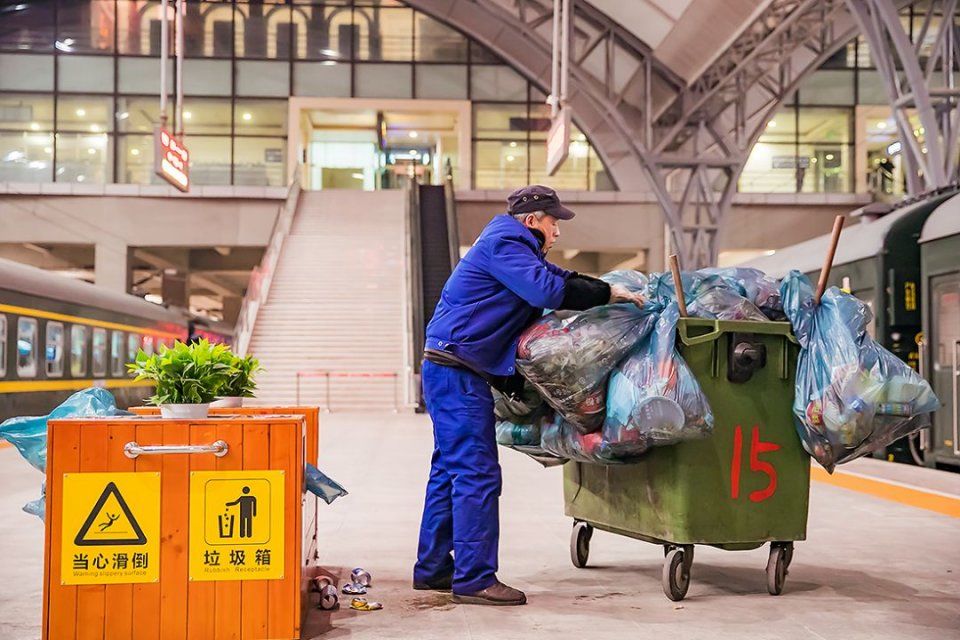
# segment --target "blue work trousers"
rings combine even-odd
[[[492,395],[489,387],[483,379],[468,370],[440,365],[428,361],[423,364],[422,379],[425,402],[433,422],[434,448],[419,539],[418,559],[414,571],[414,581],[431,583],[453,575],[453,593],[468,594],[487,588],[495,583],[498,564],[499,518],[498,508],[502,482],[496,442]]]

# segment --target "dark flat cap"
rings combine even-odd
[[[507,197],[507,211],[510,215],[542,211],[562,220],[568,220],[574,217],[575,213],[562,205],[555,189],[540,185],[530,185],[516,190]]]

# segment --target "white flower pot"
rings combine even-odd
[[[161,417],[173,419],[196,419],[207,418],[209,414],[210,403],[198,403],[194,404],[164,404],[160,405],[160,409]]]
[[[244,398],[240,396],[230,396],[228,397],[220,397],[209,405],[214,408],[238,408],[242,407]]]

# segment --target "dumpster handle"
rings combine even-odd
[[[705,334],[692,337],[688,337],[686,324],[682,323],[678,323],[678,331],[683,344],[689,346],[697,345],[716,340],[723,332],[719,325],[720,320],[714,320],[714,330]]]
[[[193,454],[212,453],[217,457],[222,457],[227,455],[229,448],[227,443],[222,440],[218,440],[208,445],[151,445],[141,446],[136,441],[129,442],[124,445],[124,453],[128,458],[135,459],[141,455],[180,454]]]

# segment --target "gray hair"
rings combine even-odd
[[[537,220],[541,219],[547,214],[543,211],[535,211],[533,212],[528,212],[513,214],[512,213],[513,217],[522,223],[530,214],[535,215]]]

